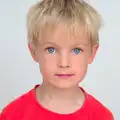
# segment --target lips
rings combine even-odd
[[[74,74],[55,74],[57,77],[62,78],[68,78],[74,76]]]

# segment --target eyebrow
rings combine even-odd
[[[60,48],[62,47],[57,44],[52,42],[46,42],[48,43],[39,44],[43,46],[48,45],[54,45]],[[72,46],[77,46],[82,45],[86,47],[89,46],[87,44],[78,42],[78,43],[73,44]]]
[[[52,42],[46,42],[48,43],[44,43],[40,44],[40,46],[53,45],[59,47],[61,47],[57,44]]]

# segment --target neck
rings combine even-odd
[[[49,85],[43,84],[39,86],[36,90],[37,99],[40,104],[45,108],[51,111],[62,114],[67,114],[72,113],[76,111],[82,107],[80,106],[82,106],[85,99],[85,97],[83,92],[79,87],[79,86],[72,88],[66,89],[60,88],[62,89]]]
[[[48,84],[43,83],[38,89],[37,96],[41,96],[37,98],[40,99],[44,100],[46,99],[53,100],[63,100],[65,101],[70,100],[74,100],[79,99],[79,101],[81,97],[82,99],[84,95],[83,91],[78,87],[80,86],[76,86],[71,88],[64,88],[66,89],[62,88],[58,88]]]

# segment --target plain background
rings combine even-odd
[[[26,22],[26,15],[29,7],[38,0],[0,0],[0,110],[11,101],[15,98],[31,89],[36,84],[40,83],[42,79],[41,75],[40,75],[38,66],[32,59],[29,52],[27,47]],[[104,26],[101,30],[100,35],[100,47],[97,54],[96,58],[93,64],[89,66],[89,70],[84,82],[82,84],[88,92],[93,95],[113,112],[115,120],[120,120],[120,103],[119,105],[120,97],[120,93],[119,95],[120,87],[119,88],[120,80],[120,29],[120,0],[91,0],[91,4],[100,12],[104,20]]]

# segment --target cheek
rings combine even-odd
[[[87,62],[88,60],[86,56],[84,55],[79,56],[81,57],[77,57],[74,59],[72,65],[73,63],[73,68],[75,72],[76,70],[76,73],[81,74],[87,73],[86,72],[88,64]]]
[[[84,60],[83,59],[78,62],[75,63],[79,63],[74,66],[74,70],[76,75],[76,79],[79,80],[80,83],[84,78],[86,75],[87,70],[87,66],[88,66]]]
[[[43,73],[43,72],[47,74],[48,73],[50,73],[56,69],[56,62],[55,57],[51,56],[53,57],[47,55],[43,55],[40,59],[39,65],[40,63],[40,69],[42,73]]]
[[[76,62],[75,61],[74,69],[76,69],[76,71],[80,72],[81,71],[85,71],[86,69],[88,64],[86,64],[88,63],[83,60],[81,60]]]

